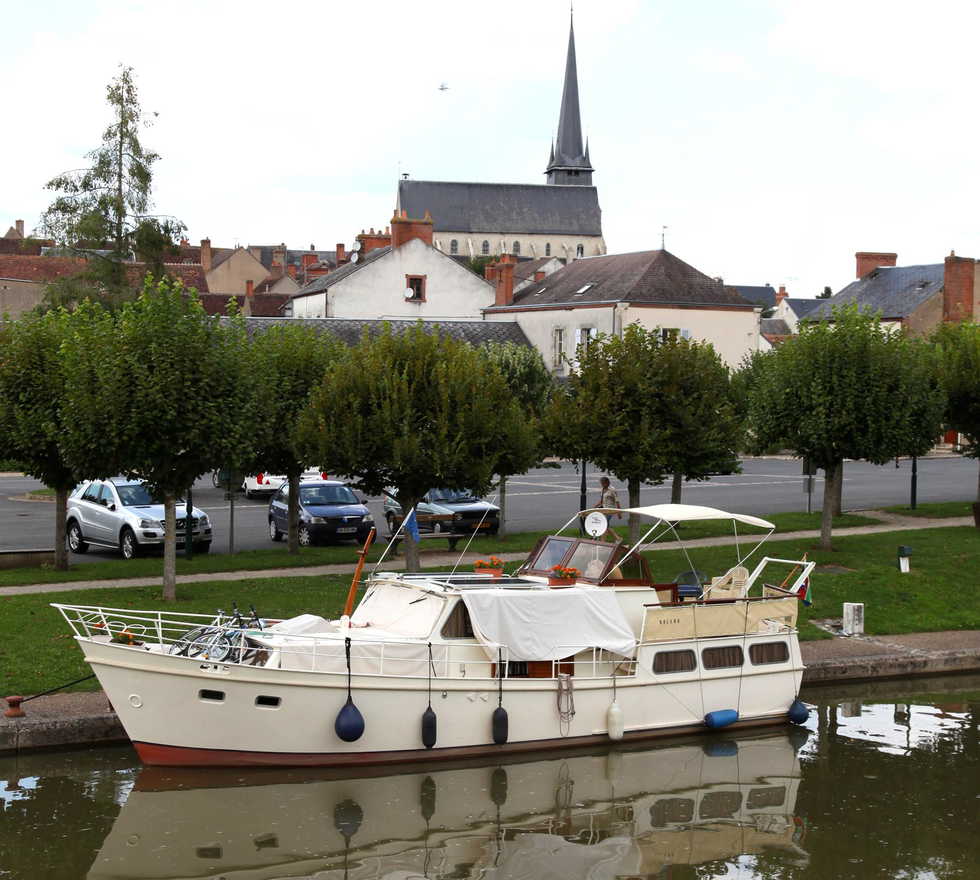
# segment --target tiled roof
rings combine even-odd
[[[504,311],[508,308],[616,302],[709,305],[724,308],[738,307],[748,308],[752,305],[731,288],[695,269],[667,251],[658,250],[625,254],[598,256],[577,260],[516,294],[512,307],[490,307],[489,311]]]
[[[823,300],[803,298],[789,298],[785,301],[799,319],[806,316],[821,304]]]
[[[824,320],[832,317],[832,309],[836,306],[856,303],[861,311],[880,312],[883,319],[900,319],[909,315],[943,289],[944,279],[944,263],[903,267],[880,267],[848,285],[831,298],[817,301],[817,305],[806,315],[807,320]]]
[[[792,335],[792,331],[785,320],[776,318],[770,318],[766,319],[762,319],[760,329],[763,335],[768,336],[787,336]]]
[[[39,282],[46,282],[78,273],[85,267],[85,260],[73,257],[55,257],[24,255],[5,255],[0,255],[0,278]]]
[[[357,262],[343,264],[328,274],[316,278],[304,286],[300,290],[293,294],[294,298],[310,294],[323,292],[336,283],[348,277],[391,251],[391,247],[387,246],[370,251],[365,257],[359,258]]]
[[[518,261],[514,269],[514,281],[516,285],[519,282],[533,277],[534,273],[547,263],[554,259],[553,257],[541,257],[533,259]]]
[[[28,255],[37,256],[41,254],[41,247],[52,247],[54,244],[53,240],[24,238],[6,238],[0,238],[0,254]]]
[[[295,265],[298,269],[301,265],[303,255],[313,253],[317,254],[317,260],[336,264],[336,250],[322,250],[312,249],[308,250],[292,249],[286,249],[286,265]],[[281,249],[283,245],[249,245],[247,249],[251,251],[258,251],[257,257],[265,268],[271,270],[274,250]]]
[[[251,334],[278,323],[299,323],[312,327],[319,332],[332,334],[348,345],[355,345],[360,339],[365,329],[372,334],[378,333],[386,324],[395,332],[400,332],[419,324],[428,331],[434,329],[475,346],[491,343],[503,343],[508,342],[530,347],[530,343],[517,323],[509,321],[428,321],[324,318],[317,319],[283,318],[276,319],[255,317],[246,319],[246,324]]]
[[[767,307],[773,307],[776,302],[776,290],[769,285],[758,286],[736,285],[729,285],[745,299],[753,303]]]
[[[261,294],[253,297],[252,308],[252,316],[263,318],[281,318],[281,308],[290,300],[289,294]],[[236,302],[240,312],[244,306],[245,296],[241,295],[217,293],[206,293],[198,295],[208,315],[226,315],[228,302],[233,298]]]
[[[412,217],[423,217],[428,210],[432,218],[434,231],[471,232],[475,234],[504,234],[601,235],[601,215],[596,187],[517,184],[427,181],[409,179],[399,181],[398,206]]]

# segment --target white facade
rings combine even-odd
[[[434,238],[434,245],[447,254],[454,254],[452,241],[456,242],[456,254],[470,258],[485,256],[498,256],[505,253],[523,257],[539,258],[549,256],[570,261],[582,257],[601,255],[607,253],[603,236],[548,234],[447,232],[439,231]]]
[[[567,373],[578,344],[588,336],[604,335],[621,335],[624,327],[636,323],[648,330],[656,328],[701,342],[710,342],[728,367],[735,369],[746,354],[758,350],[760,345],[758,309],[744,310],[727,308],[659,306],[638,305],[634,303],[604,303],[596,306],[580,305],[571,308],[555,307],[500,312],[486,316],[493,320],[516,320],[529,341],[541,354],[548,366],[560,374]]]
[[[302,318],[411,319],[481,319],[481,310],[493,304],[495,295],[492,285],[456,261],[416,238],[367,263],[321,292],[297,296],[292,299],[293,317]],[[407,299],[404,294],[412,279],[422,279],[422,297]]]

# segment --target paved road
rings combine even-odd
[[[743,461],[743,474],[715,477],[703,483],[685,483],[684,501],[757,514],[802,510],[806,507],[799,462],[774,459],[756,459]],[[541,469],[508,481],[508,527],[515,532],[556,528],[573,516],[578,507],[580,477],[570,464],[557,469]],[[51,547],[53,504],[12,500],[40,484],[24,477],[0,476],[0,549]],[[845,466],[844,507],[854,509],[908,503],[910,463],[904,459],[897,470],[893,464],[880,467],[856,462]],[[943,457],[919,461],[919,501],[972,500],[976,496],[977,462],[953,457]],[[247,501],[238,495],[235,503],[236,549],[253,549],[271,546],[266,531],[266,501]],[[207,477],[195,486],[194,502],[211,516],[217,537],[212,552],[227,552],[229,504]],[[644,505],[669,501],[670,487],[644,487],[640,498]],[[588,503],[596,501],[599,472],[588,468]],[[102,551],[90,551],[87,555],[73,558],[78,562],[107,557]],[[377,520],[381,522],[381,502],[373,499],[369,504]],[[816,480],[815,507],[819,507],[823,484],[821,476]],[[626,489],[614,480],[623,504],[627,503]]]

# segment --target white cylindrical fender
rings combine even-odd
[[[617,741],[622,739],[624,735],[624,718],[623,713],[617,702],[613,701],[610,705],[607,714],[607,727],[608,735],[611,740]]]

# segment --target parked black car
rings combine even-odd
[[[374,524],[374,520],[368,509],[345,483],[337,481],[303,481],[299,488],[299,543],[304,546],[327,540],[355,540],[363,543]],[[288,483],[284,483],[271,498],[268,512],[269,538],[278,542],[288,530]]]

